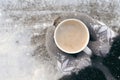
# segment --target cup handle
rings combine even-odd
[[[87,47],[83,50],[86,54],[91,55],[92,55],[92,52],[90,48]]]

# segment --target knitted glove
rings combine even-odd
[[[81,52],[74,55],[67,54],[58,49],[54,42],[53,35],[55,29],[58,24],[65,19],[73,18],[81,20],[88,28],[89,30],[90,36],[90,40],[88,46],[92,51],[92,54],[99,56],[107,56],[105,55],[109,52],[113,38],[118,35],[107,26],[103,23],[99,21],[95,20],[88,16],[84,14],[76,13],[74,13],[70,12],[72,13],[59,14],[55,20],[54,19],[54,23],[53,26],[49,27],[47,32],[46,39],[46,47],[48,51],[52,58],[54,58],[54,59],[57,63],[58,69],[64,73],[69,73],[79,71],[79,70],[84,68],[90,65],[91,65],[91,63],[90,56],[85,53],[86,52]]]

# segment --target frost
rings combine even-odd
[[[51,60],[47,61],[46,60],[42,61],[38,59],[40,58],[40,59],[47,55],[47,52],[45,52],[45,48],[42,49],[40,53],[36,56],[35,57],[31,56],[36,48],[37,46],[41,46],[39,44],[36,46],[32,46],[30,42],[31,42],[31,35],[39,35],[39,31],[41,31],[45,29],[51,25],[53,20],[56,13],[61,12],[77,11],[80,12],[85,13],[93,17],[98,16],[98,18],[112,28],[114,26],[115,26],[117,32],[119,25],[120,27],[120,4],[119,6],[120,1],[118,0],[114,0],[110,2],[110,0],[92,0],[94,1],[88,0],[71,0],[73,1],[65,0],[0,0],[0,80],[57,80],[61,74],[56,69],[56,67],[53,67],[55,63],[54,64]],[[80,63],[83,64],[89,64],[89,62],[84,62],[86,63]],[[66,69],[66,70],[70,70],[73,68],[72,67]],[[65,57],[63,55],[62,60],[65,60]],[[38,40],[39,43],[42,43],[41,40]],[[98,28],[98,25],[93,26]],[[51,24],[49,24],[45,22],[49,22]],[[100,32],[104,30],[102,28]],[[61,63],[60,65],[58,61],[59,66],[61,66]],[[41,54],[45,54],[43,55],[41,57]],[[67,62],[63,64],[67,64]]]

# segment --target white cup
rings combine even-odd
[[[89,55],[91,55],[92,52],[91,51],[87,46],[87,45],[89,41],[89,36],[90,38],[89,33],[89,31],[85,24],[81,21],[77,19],[68,19],[64,20],[58,24],[54,32],[54,38],[55,44],[56,44],[58,48],[64,52],[68,53],[69,54],[75,54],[80,52],[83,51]]]

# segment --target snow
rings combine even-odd
[[[0,0],[0,80],[56,80],[63,75],[61,73],[57,71],[55,64],[49,58],[49,57],[45,48],[41,48],[41,50],[40,51],[36,49],[36,48],[44,46],[45,42],[45,31],[49,25],[51,25],[54,19],[53,18],[54,15],[51,13],[56,12],[76,11],[80,12],[85,13],[95,18],[99,19],[105,23],[112,28],[117,28],[115,29],[117,32],[120,26],[120,0],[115,0],[110,2],[110,0],[92,0],[94,1],[88,0],[70,0],[72,1],[66,0],[38,0]],[[31,41],[33,36],[37,36],[37,38],[35,38],[37,44],[32,44]],[[39,51],[34,56],[35,51]],[[110,3],[112,3],[111,5],[110,7]],[[97,4],[98,8],[96,6]]]
[[[1,29],[0,32],[0,72],[1,70],[0,76],[0,80],[26,80],[24,79],[30,80],[33,73],[34,69],[35,66],[33,62],[34,60],[28,55],[27,54],[31,53],[31,46],[29,46],[29,31],[25,36],[23,36],[24,30],[22,33],[19,29],[18,31],[14,30],[8,31]],[[18,43],[15,42],[18,41]],[[28,40],[26,40],[27,38]]]

